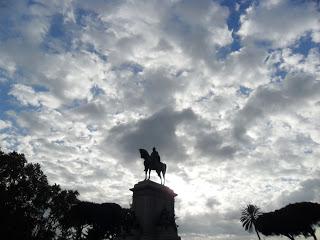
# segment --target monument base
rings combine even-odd
[[[133,234],[132,240],[181,240],[177,233],[177,226],[175,222],[174,205],[174,199],[177,195],[171,189],[166,186],[159,184],[149,180],[146,180],[136,183],[132,189],[130,189],[133,193],[132,209],[134,212],[138,222],[139,226],[139,231]]]

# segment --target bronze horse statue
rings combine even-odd
[[[150,174],[151,170],[155,170],[160,178],[161,180],[161,184],[165,185],[165,178],[166,168],[166,164],[161,162],[160,163],[160,158],[158,154],[158,159],[155,158],[153,154],[155,152],[155,148],[154,147],[154,151],[150,156],[149,153],[144,149],[139,149],[141,157],[142,158],[144,159],[144,164],[145,170],[144,168],[145,174],[145,180],[150,179]],[[147,179],[147,173],[149,170],[149,175]],[[163,181],[162,183],[162,179],[163,177]],[[161,175],[162,172],[162,177]],[[157,155],[157,152],[156,153]]]

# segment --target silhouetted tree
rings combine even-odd
[[[96,203],[81,201],[77,200],[78,192],[69,190],[62,190],[59,185],[49,185],[47,178],[41,169],[39,164],[28,163],[23,154],[19,154],[15,152],[5,153],[0,150],[0,237],[6,236],[5,240],[14,240],[18,239],[31,240],[96,240],[120,238],[129,234],[131,230],[138,227],[134,213],[131,209],[121,208],[117,203],[104,203],[100,204]]]
[[[259,212],[259,208],[253,205],[248,205],[242,212],[241,221],[246,231],[254,227],[260,240],[259,232],[266,236],[281,235],[285,236],[292,240],[297,236],[302,235],[306,237],[311,236],[316,240],[317,240],[315,233],[315,226],[320,224],[320,204],[316,203],[308,202],[302,202],[298,203],[290,204],[278,210],[272,212],[264,213]]]
[[[288,237],[289,239],[294,240],[294,236],[302,235],[306,237],[311,236],[316,240],[317,240],[315,233],[315,227],[320,221],[320,204],[316,203],[308,202],[302,202],[298,203],[290,204],[276,211],[262,214],[256,221],[256,226],[258,230],[263,234],[267,236],[274,235],[283,235]]]
[[[242,210],[241,215],[240,222],[241,220],[243,227],[246,229],[244,230],[251,232],[253,228],[254,229],[259,239],[259,240],[261,239],[256,227],[256,222],[259,216],[261,215],[260,208],[255,205],[249,204]]]
[[[57,185],[49,185],[46,177],[40,168],[40,164],[27,163],[24,155],[15,152],[5,153],[0,150],[0,211],[1,215],[0,222],[0,236],[6,236],[6,239],[22,239],[29,240],[38,239],[36,240],[44,239],[48,240],[53,239],[67,239],[72,236],[71,230],[64,227],[64,219],[71,207],[77,200],[77,191],[63,190]]]
[[[72,207],[70,213],[68,222],[69,220],[70,227],[74,227],[76,230],[76,239],[93,239],[97,240],[102,239],[113,239],[122,235],[127,235],[134,226],[136,221],[133,212],[129,209],[121,208],[118,204],[114,203],[104,203],[100,204],[96,203],[81,201]]]

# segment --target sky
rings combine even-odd
[[[320,148],[320,6],[316,1],[288,0],[255,1],[251,0],[224,1],[194,0],[105,0],[0,0],[0,145],[3,151],[17,151],[25,154],[29,162],[39,162],[50,183],[58,183],[64,188],[79,190],[81,200],[100,202],[115,202],[127,208],[133,199],[129,189],[144,178],[143,165],[138,149],[143,148],[150,152],[154,145],[167,166],[166,185],[178,194],[175,205],[180,237],[186,240],[216,239],[233,240],[256,239],[256,235],[245,232],[239,220],[241,209],[251,203],[258,205],[264,212],[275,210],[293,202],[306,201],[320,202]],[[153,172],[150,180],[161,182]]]

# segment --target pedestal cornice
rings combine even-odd
[[[168,187],[157,183],[149,180],[143,180],[145,181],[141,181],[134,185],[134,187],[130,189],[133,193],[136,193],[140,191],[148,190],[162,192],[167,195],[174,198],[175,197],[178,195],[172,190]]]

